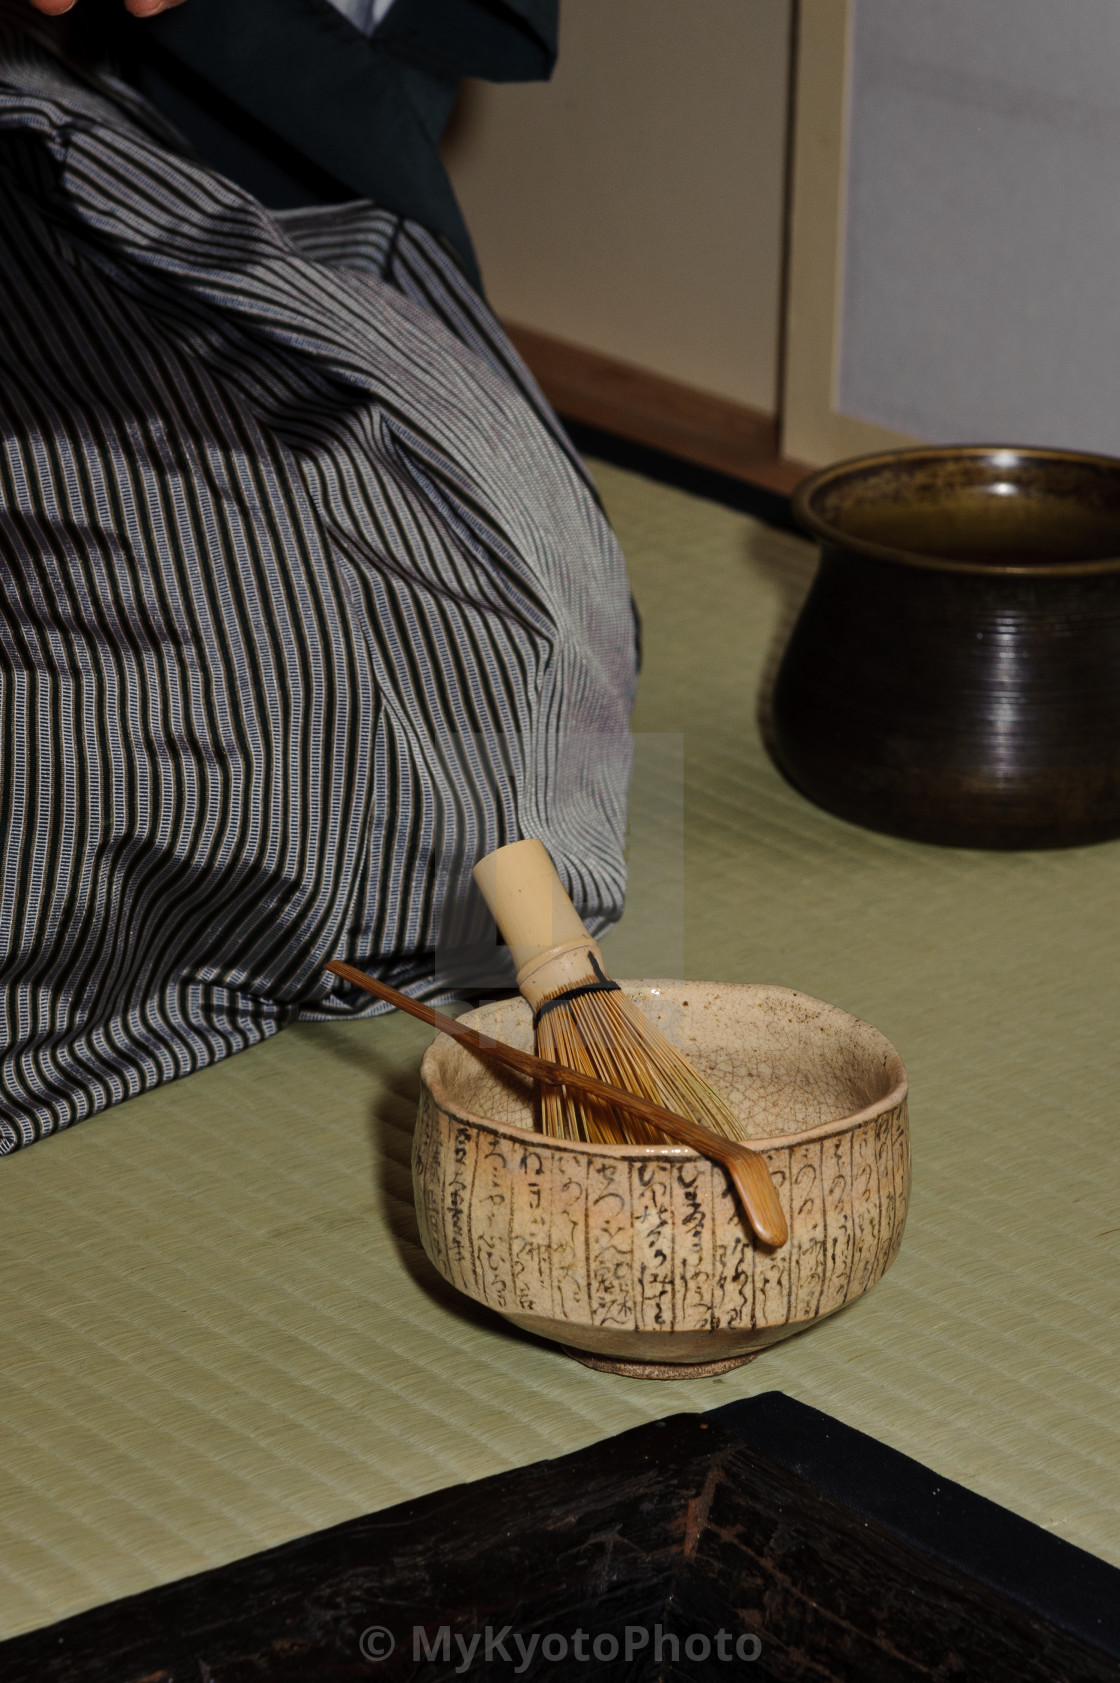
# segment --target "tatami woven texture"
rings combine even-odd
[[[866,1301],[723,1379],[665,1385],[602,1376],[519,1336],[440,1285],[416,1245],[407,1157],[425,1031],[405,1019],[304,1027],[0,1164],[0,1634],[6,1635],[420,1493],[575,1448],[655,1416],[779,1388],[848,1422],[1096,1553],[1120,1564],[1120,943],[1120,845],[1045,855],[999,856],[925,848],[871,835],[819,813],[784,784],[766,757],[755,722],[761,675],[812,566],[808,546],[721,508],[605,467],[599,478],[629,558],[646,629],[629,911],[606,949],[616,974],[669,973],[790,984],[869,1018],[894,1040],[910,1068],[916,1188],[901,1259]]]

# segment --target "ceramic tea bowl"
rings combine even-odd
[[[766,1140],[765,1154],[788,1217],[790,1238],[774,1251],[754,1239],[720,1167],[682,1146],[591,1146],[551,1139],[535,1131],[532,1087],[441,1035],[425,1053],[413,1159],[414,1190],[422,1244],[437,1269],[452,1285],[529,1332],[557,1341],[589,1364],[642,1377],[687,1377],[731,1367],[855,1300],[881,1277],[899,1251],[908,1204],[910,1173],[906,1072],[892,1045],[870,1025],[806,995],[776,987],[645,980],[622,986],[721,1092],[743,1124],[743,1137]],[[529,1006],[517,997],[483,1007],[463,1019],[485,1033],[530,1051],[534,1038]]]
[[[793,501],[798,520],[822,542],[820,569],[781,663],[773,699],[773,751],[783,772],[812,801],[856,823],[919,840],[987,848],[1053,847],[1099,841],[1120,835],[1120,460],[1037,448],[960,447],[903,450],[837,464],[803,483]]]

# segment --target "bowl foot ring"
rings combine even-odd
[[[631,1361],[597,1355],[587,1351],[568,1346],[560,1346],[566,1355],[595,1370],[625,1377],[652,1380],[684,1380],[714,1377],[738,1368],[756,1359],[761,1350],[711,1361],[674,1363]]]

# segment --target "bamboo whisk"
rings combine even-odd
[[[563,888],[547,850],[539,840],[526,840],[498,849],[475,866],[474,876],[513,955],[520,990],[533,1009],[538,1055],[640,1096],[699,1123],[723,1137],[741,1139],[741,1130],[724,1100],[602,970],[602,956]],[[597,1144],[661,1144],[669,1136],[616,1106],[552,1085],[540,1092],[541,1131],[557,1137]]]

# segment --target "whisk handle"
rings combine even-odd
[[[323,968],[433,1027],[482,1056],[492,1058],[534,1079],[578,1091],[613,1104],[662,1129],[668,1136],[721,1164],[728,1173],[751,1226],[762,1244],[779,1247],[788,1240],[788,1224],[764,1156],[746,1143],[721,1138],[699,1124],[636,1095],[486,1036],[342,961],[328,961]]]
[[[535,1010],[549,998],[573,986],[592,982],[600,951],[575,908],[542,841],[534,838],[507,844],[482,858],[473,868],[473,877],[497,924],[516,967],[518,988]]]

